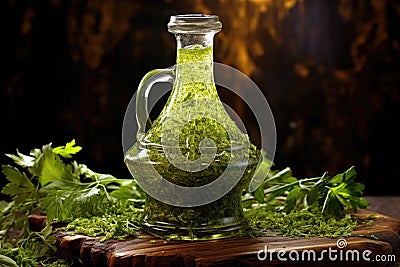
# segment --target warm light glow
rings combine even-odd
[[[264,49],[261,37],[267,33],[269,38],[278,43],[282,41],[282,30],[280,26],[282,21],[288,13],[298,2],[297,0],[284,0],[280,1],[268,0],[219,0],[221,5],[229,5],[230,8],[217,11],[224,25],[229,25],[222,30],[216,37],[219,38],[218,49],[218,53],[223,56],[223,63],[236,67],[250,77],[256,71],[257,67],[255,60],[264,54]],[[211,12],[203,0],[196,0],[194,7],[195,12],[204,13]]]

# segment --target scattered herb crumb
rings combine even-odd
[[[366,220],[374,219],[378,217],[377,216],[376,214],[368,214],[363,218]]]
[[[254,209],[244,210],[248,225],[248,229],[245,235],[252,237],[277,235],[281,235],[291,237],[305,237],[307,238],[315,236],[328,237],[332,238],[341,236],[344,237],[349,236],[357,225],[358,220],[349,214],[347,214],[342,218],[327,217],[318,213],[305,210],[294,211],[287,214],[283,212],[277,212],[272,210],[268,207],[259,207]]]
[[[111,238],[116,239],[122,240],[131,237],[139,237],[140,233],[139,219],[143,211],[132,207],[132,208],[120,214],[108,214],[101,216],[97,216],[90,218],[78,218],[73,221],[67,225],[65,229],[72,231],[90,236],[104,236],[99,240],[102,242]]]

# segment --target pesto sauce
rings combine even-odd
[[[188,208],[174,206],[163,203],[147,195],[143,219],[143,227],[154,234],[175,239],[206,239],[226,237],[240,232],[244,221],[244,217],[241,202],[242,192],[249,183],[257,165],[260,153],[256,146],[250,143],[248,136],[241,131],[225,110],[218,96],[213,77],[212,47],[193,46],[189,48],[178,49],[177,55],[176,78],[171,94],[164,108],[145,135],[143,139],[150,161],[141,163],[142,165],[151,164],[163,178],[177,185],[188,187],[198,187],[209,183],[219,178],[231,161],[232,149],[240,149],[244,152],[235,157],[235,161],[240,161],[247,166],[241,179],[232,190],[218,200],[206,205]],[[201,151],[200,142],[206,138],[211,139],[216,147],[215,157],[211,164],[203,170],[190,172],[176,167],[169,161],[161,145],[162,139],[167,141],[177,139],[180,152],[186,161],[192,161],[201,157]],[[190,113],[190,104],[195,105],[199,103],[206,103],[196,107],[196,112],[204,115],[191,120]],[[141,149],[137,144],[127,153],[131,155],[138,155]],[[209,106],[204,99],[214,100]],[[147,175],[144,170],[139,175]],[[167,132],[163,127],[169,127]]]

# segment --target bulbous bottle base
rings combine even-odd
[[[142,220],[141,227],[147,232],[153,235],[169,240],[179,240],[194,241],[211,240],[227,238],[237,236],[243,233],[244,223],[242,222],[231,224],[224,225],[215,227],[176,227],[175,225],[164,222],[154,222],[150,223],[146,220]]]

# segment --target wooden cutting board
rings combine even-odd
[[[136,266],[191,266],[294,266],[304,266],[312,264],[316,266],[399,266],[400,250],[400,220],[368,210],[360,210],[355,216],[364,217],[368,214],[376,214],[371,224],[359,225],[352,234],[352,236],[339,241],[339,246],[344,248],[338,248],[338,238],[329,238],[313,237],[308,239],[304,238],[291,238],[278,236],[272,237],[246,238],[231,238],[208,241],[167,241],[145,234],[140,238],[134,238],[122,241],[112,240],[100,242],[101,237],[94,238],[83,235],[64,232],[57,233],[57,246],[59,256],[66,259],[80,259],[84,266],[108,266],[113,267]],[[375,261],[376,255],[383,255],[388,261]],[[267,258],[263,260],[265,248],[267,251]],[[287,261],[278,260],[278,251],[280,251],[280,258]],[[314,262],[314,256],[310,250],[316,251]],[[329,249],[331,249],[331,259],[329,255]],[[336,255],[336,260],[330,260]],[[377,239],[371,238],[373,234]],[[392,262],[396,259],[397,263]],[[371,252],[363,252],[367,250]]]

